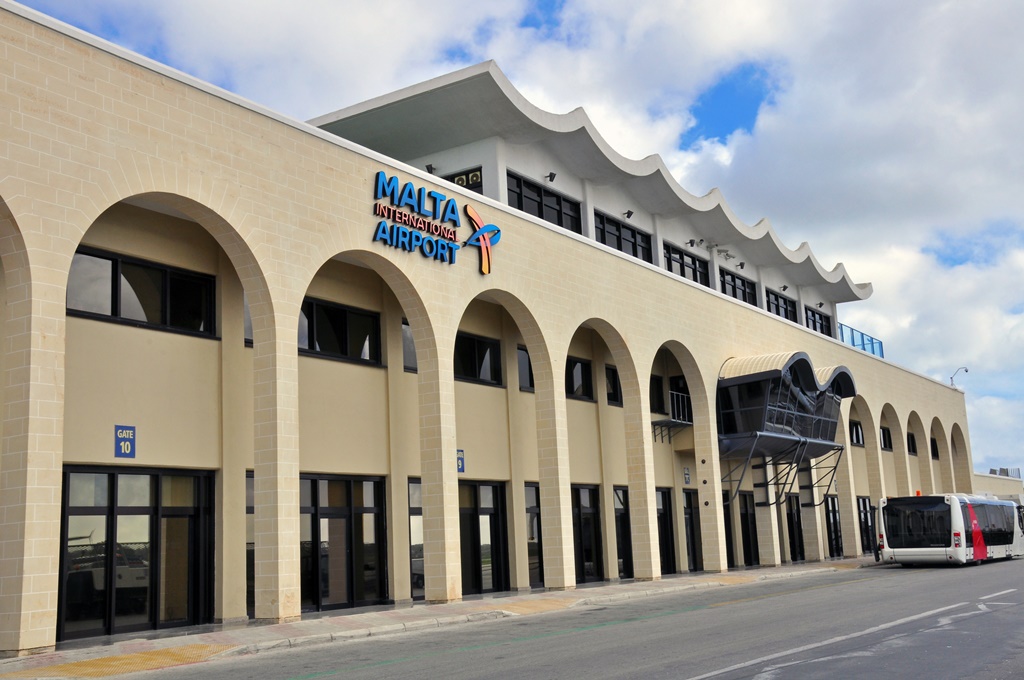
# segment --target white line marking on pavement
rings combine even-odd
[[[688,680],[702,680],[763,663],[780,658],[875,633],[918,620],[968,605],[967,601],[904,618],[869,628],[858,632],[836,637],[816,643],[790,649],[732,666],[691,678]]]
[[[978,599],[984,600],[996,597],[1002,595],[1014,592],[1018,589],[1009,589],[985,596]]]

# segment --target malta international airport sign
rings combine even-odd
[[[486,223],[469,203],[463,206],[463,212],[474,231],[464,242],[459,240],[458,231],[462,225],[458,201],[438,191],[415,186],[413,182],[401,183],[396,176],[389,176],[380,170],[375,176],[374,199],[374,215],[379,218],[372,240],[410,253],[417,252],[423,257],[441,264],[455,265],[459,250],[465,246],[476,246],[480,253],[480,272],[489,275],[491,268],[491,248],[500,241],[501,231],[496,225]]]

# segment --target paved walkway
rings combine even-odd
[[[653,582],[606,583],[562,592],[538,592],[469,599],[455,603],[439,605],[418,604],[410,607],[367,610],[347,610],[331,615],[313,615],[296,622],[280,624],[241,623],[236,625],[213,625],[99,638],[60,644],[56,651],[19,658],[0,659],[0,678],[108,677],[134,672],[202,662],[217,657],[318,644],[515,616],[532,615],[588,604],[607,604],[630,599],[702,588],[738,585],[762,580],[797,577],[842,569],[851,569],[876,565],[872,556],[826,562],[735,571],[721,574],[693,574],[675,575]]]

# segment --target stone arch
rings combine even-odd
[[[931,461],[928,433],[919,414],[912,410],[908,417],[906,427],[907,431],[906,440],[907,450],[912,480],[916,477],[918,484],[911,484],[911,493],[919,492],[923,495],[930,495],[935,492],[936,488]],[[916,448],[916,462],[910,448],[911,444]]]
[[[973,473],[970,462],[971,458],[969,445],[969,441],[960,423],[956,422],[951,427],[951,460],[953,471],[953,491],[957,493],[973,493]]]
[[[709,428],[714,428],[715,416],[706,378],[690,350],[680,341],[672,339],[661,344],[653,354],[650,373],[652,377],[660,368],[668,382],[662,387],[668,390],[669,399],[666,406],[669,421],[689,423],[681,427],[662,425],[654,429],[652,447],[654,455],[656,486],[666,486],[663,480],[668,479],[673,493],[670,507],[674,552],[668,565],[662,560],[663,574],[674,563],[676,572],[702,569],[705,542],[700,530],[700,502],[696,501],[688,514],[684,505],[688,498],[693,502],[693,492],[700,496],[699,461],[703,459],[706,467],[711,456],[702,445],[699,456],[697,451],[698,429],[702,434]],[[707,537],[706,544],[717,552],[718,536],[717,532]],[[717,502],[714,507],[708,506],[706,515],[720,509]],[[688,515],[691,519],[690,526],[685,522]],[[721,475],[714,473],[711,477],[719,479]],[[652,420],[660,418],[652,413]],[[691,544],[694,554],[690,554]]]
[[[932,458],[936,476],[937,491],[943,493],[952,493],[954,489],[950,442],[942,422],[938,417],[934,417],[931,422],[930,431],[929,454]],[[933,444],[938,456],[933,455],[932,448]]]
[[[912,494],[909,466],[906,451],[906,442],[902,422],[891,403],[887,403],[882,406],[879,422],[879,428],[888,430],[891,441],[890,445],[886,447],[887,442],[881,440],[881,433],[879,445],[884,468],[891,471],[891,478],[886,481],[887,495],[903,496]],[[893,487],[889,487],[889,480],[893,483]]]
[[[509,496],[510,523],[513,527],[511,538],[518,543],[510,548],[515,576],[512,588],[529,586],[526,515],[521,490],[525,468],[537,465],[536,476],[540,497],[544,587],[550,589],[566,589],[575,583],[574,541],[570,495],[567,419],[563,375],[556,367],[564,366],[564,361],[553,356],[550,341],[533,312],[515,291],[488,287],[473,298],[495,304],[503,309],[522,338],[533,379],[533,410],[523,409],[516,397],[521,395],[524,388],[517,374],[514,380],[519,386],[518,394],[510,390],[508,396],[510,419],[514,416],[517,422],[509,422],[513,488]],[[505,384],[510,386],[513,366],[518,372],[520,359],[518,346],[503,347],[509,376]],[[536,457],[525,465],[515,465],[520,442],[525,452],[535,447]],[[528,432],[531,418],[536,432],[533,441],[523,441],[523,425]],[[509,337],[503,332],[503,341]]]
[[[857,395],[850,401],[849,420],[847,429],[849,446],[847,450],[852,460],[854,471],[855,487],[864,495],[869,495],[874,503],[886,494],[887,488],[896,488],[891,480],[887,487],[881,456],[878,427],[866,399],[862,395]],[[855,443],[852,430],[855,422],[860,424],[859,434],[862,439],[860,444]]]
[[[630,347],[623,335],[613,323],[601,317],[590,317],[579,324],[571,335],[574,340],[584,330],[592,332],[593,350],[599,350],[598,342],[602,343],[615,366],[621,393],[621,431],[610,427],[619,418],[607,409],[605,395],[596,393],[600,457],[599,463],[602,503],[608,511],[602,510],[601,518],[606,539],[603,550],[605,564],[618,565],[616,545],[612,545],[611,536],[619,540],[623,527],[617,528],[614,507],[620,495],[614,488],[613,477],[625,475],[628,494],[628,525],[631,540],[622,544],[629,547],[634,579],[660,579],[660,557],[656,550],[657,532],[650,413],[650,398],[646,373],[642,379],[638,366],[636,348]],[[599,370],[597,385],[605,385],[604,376]],[[613,569],[604,577],[614,578],[620,575]],[[630,563],[622,561],[624,568]]]

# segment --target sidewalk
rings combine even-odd
[[[202,662],[217,657],[256,653],[268,650],[319,644],[516,616],[533,615],[587,604],[609,604],[630,599],[702,588],[731,586],[771,579],[789,578],[876,565],[872,556],[817,563],[769,567],[715,574],[675,574],[654,582],[605,583],[562,592],[536,592],[468,599],[457,603],[367,610],[345,610],[327,615],[311,615],[302,621],[280,624],[241,623],[234,625],[213,625],[99,638],[60,644],[56,651],[27,657],[0,659],[0,678],[110,677],[122,674]]]

